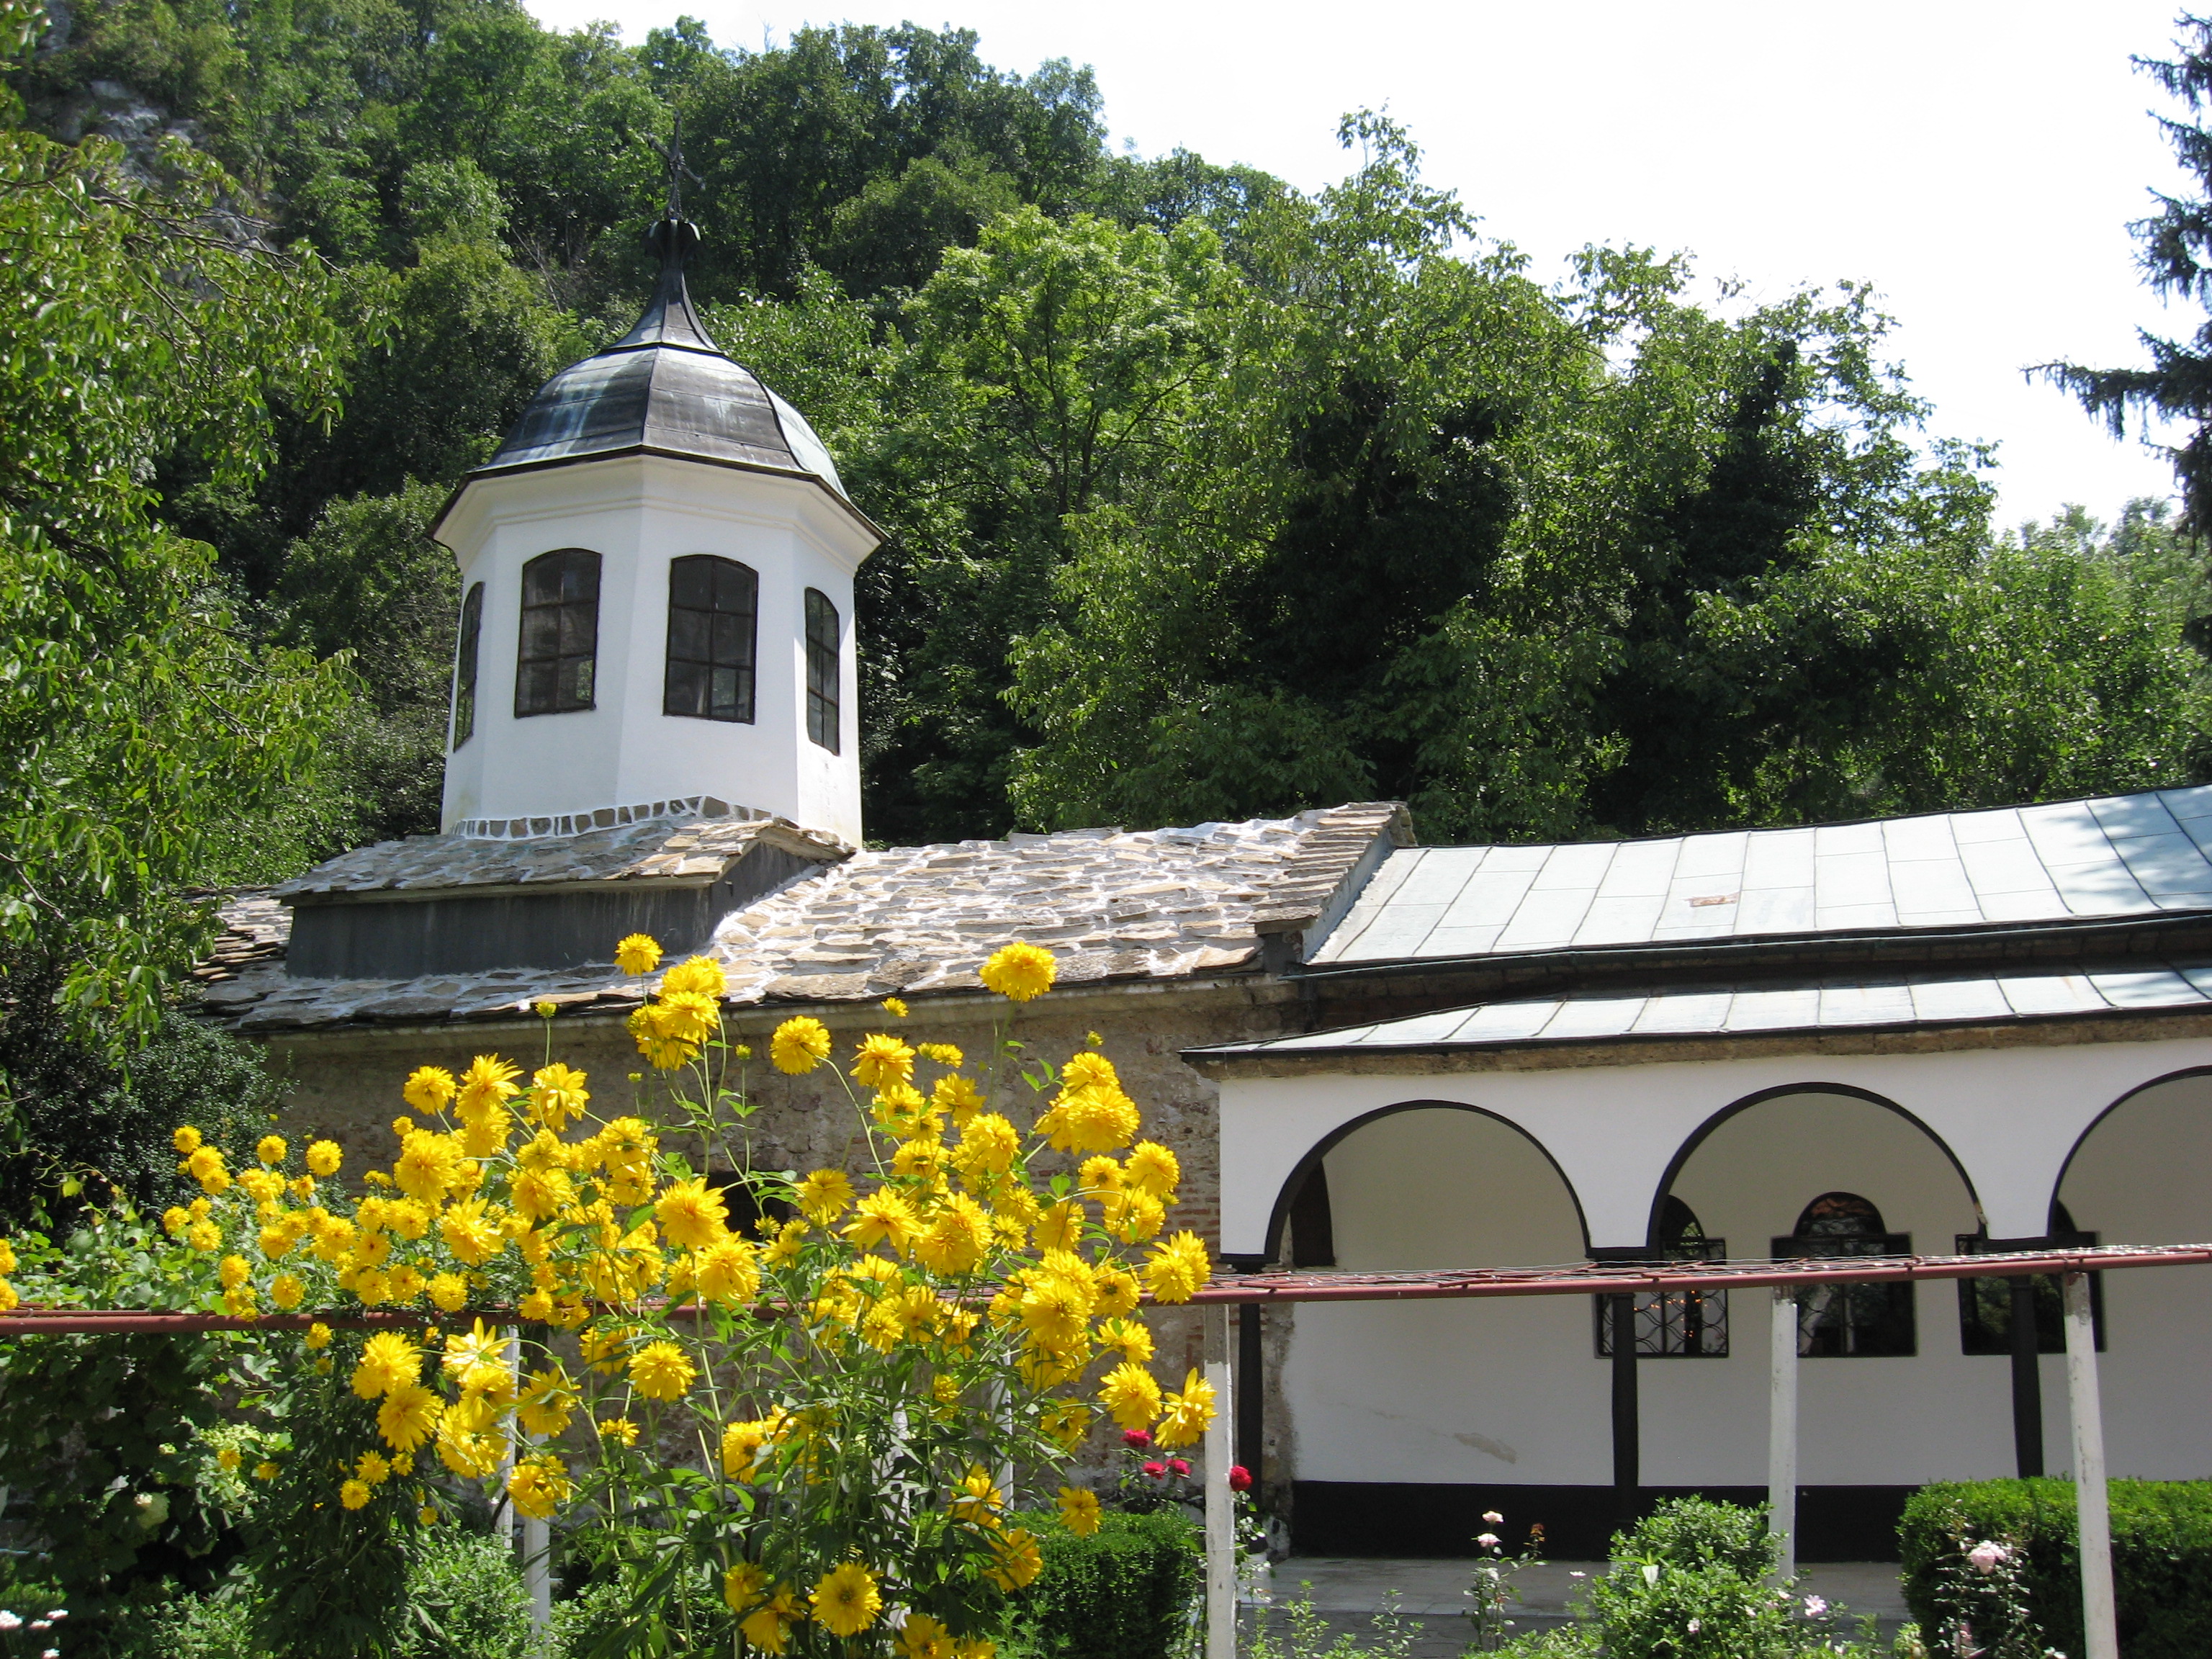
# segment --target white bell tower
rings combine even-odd
[[[465,477],[431,531],[458,558],[464,595],[441,827],[448,834],[503,837],[568,834],[675,811],[774,815],[860,842],[853,577],[882,537],[846,497],[830,457],[802,416],[712,343],[690,306],[683,269],[699,233],[672,208],[647,236],[663,264],[657,295],[629,335],[556,376],[536,396],[489,463]]]

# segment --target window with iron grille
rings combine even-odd
[[[1638,1292],[1634,1297],[1636,1349],[1638,1358],[1725,1358],[1729,1352],[1727,1292],[1717,1289]],[[1665,1261],[1721,1261],[1726,1258],[1726,1240],[1707,1237],[1697,1216],[1685,1202],[1670,1194],[1662,1209],[1659,1256]],[[1610,1297],[1595,1297],[1596,1340],[1599,1357],[1609,1358],[1613,1352]]]
[[[1814,1284],[1798,1287],[1799,1354],[1802,1357],[1908,1357],[1917,1352],[1914,1286],[1911,1280],[1868,1284]],[[1865,1197],[1832,1191],[1818,1196],[1802,1213],[1791,1236],[1771,1239],[1772,1254],[1777,1260],[1812,1260],[1911,1254],[1911,1235],[1887,1232],[1878,1209]]]
[[[1962,1352],[1970,1355],[2008,1355],[2011,1352],[2012,1280],[2007,1277],[1958,1280]],[[2031,1276],[2038,1353],[2053,1354],[2065,1352],[2062,1293],[2057,1275]],[[2077,1230],[2063,1205],[2054,1206],[2050,1243],[2059,1248],[2094,1248],[2100,1235]],[[2090,1276],[2094,1342],[2100,1352],[2106,1346],[2103,1318],[2101,1273]],[[1978,1234],[1956,1236],[1957,1254],[1970,1255],[2011,1246],[1996,1244]]]
[[[677,558],[671,563],[664,705],[664,714],[742,723],[753,721],[758,579],[755,572],[742,563],[713,556],[699,555]]]
[[[805,594],[807,719],[809,738],[836,754],[840,749],[840,623],[837,610],[823,593],[809,587]]]
[[[541,556],[525,565],[514,713],[520,717],[592,708],[601,556],[588,550],[568,548]]]
[[[453,699],[452,748],[456,750],[472,736],[475,717],[484,587],[482,582],[472,585],[465,599],[459,623]]]

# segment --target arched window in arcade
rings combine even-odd
[[[2014,1306],[2012,1279],[1990,1278],[1958,1280],[1962,1352],[1970,1355],[2003,1355],[2011,1353],[2011,1322]],[[2033,1304],[2037,1352],[2048,1355],[2065,1352],[2061,1289],[2057,1276],[2039,1275],[2028,1279]],[[2063,1204],[2054,1205],[2050,1245],[2057,1248],[2093,1248],[2099,1243],[2099,1233],[2078,1230]],[[1968,1255],[2027,1247],[2010,1240],[1991,1240],[1978,1235],[1956,1235],[1957,1254]],[[2101,1273],[2089,1275],[2095,1346],[2100,1352],[2105,1346]]]
[[[1913,1284],[1910,1281],[1868,1284],[1817,1284],[1800,1288],[1798,1351],[1802,1357],[1911,1356],[1917,1350]],[[1802,1211],[1790,1236],[1772,1239],[1772,1255],[1778,1260],[1813,1260],[1911,1254],[1911,1235],[1887,1232],[1877,1206],[1859,1194],[1831,1191],[1817,1197]]]
[[[805,595],[807,730],[811,740],[836,754],[840,746],[840,625],[837,610],[825,594],[809,587]]]
[[[1639,1358],[1725,1358],[1729,1352],[1727,1292],[1717,1289],[1638,1293],[1634,1299],[1637,1353]],[[1661,1208],[1658,1255],[1669,1261],[1719,1261],[1726,1258],[1726,1239],[1708,1237],[1694,1212],[1680,1199],[1669,1194]],[[1609,1297],[1596,1297],[1595,1303],[1597,1354],[1608,1358],[1613,1352]]]
[[[484,586],[481,581],[471,586],[465,600],[459,622],[453,699],[452,748],[456,750],[473,735],[478,677]]]
[[[568,548],[542,555],[525,565],[515,697],[516,717],[589,709],[594,707],[596,647],[601,561],[597,552]]]
[[[738,723],[753,721],[758,577],[743,563],[708,554],[678,557],[671,562],[664,701],[664,714]]]

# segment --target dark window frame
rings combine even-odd
[[[2013,1279],[2007,1278],[1958,1279],[1961,1351],[1966,1356],[2010,1356]],[[2065,1352],[2063,1303],[2058,1277],[2055,1275],[2031,1275],[2039,1354],[2062,1354]],[[2055,1208],[2049,1242],[2056,1248],[2095,1248],[2100,1235],[2077,1229],[2063,1205]],[[2100,1352],[2106,1347],[2101,1273],[2089,1274],[2094,1346]],[[1958,1255],[1982,1254],[1998,1247],[1981,1234],[1955,1236]]]
[[[1797,1304],[1800,1358],[1900,1358],[1917,1355],[1917,1299],[1912,1280],[1866,1284],[1821,1284],[1800,1286]],[[1815,1198],[1802,1210],[1792,1234],[1770,1241],[1775,1260],[1815,1260],[1911,1254],[1911,1234],[1887,1232],[1877,1207],[1859,1194],[1832,1190]]]
[[[595,707],[597,637],[603,560],[599,553],[579,547],[550,550],[532,559],[523,567],[514,700],[515,718],[589,710]]]
[[[481,580],[470,586],[461,609],[457,643],[450,750],[457,751],[474,733],[481,659],[481,641],[485,585]]]
[[[1729,1356],[1728,1293],[1723,1290],[1690,1290],[1636,1293],[1634,1302],[1637,1354],[1639,1358],[1724,1358]],[[1686,1203],[1670,1193],[1662,1208],[1658,1258],[1669,1261],[1726,1260],[1726,1239],[1707,1237],[1697,1216]],[[1608,1359],[1612,1354],[1611,1297],[1593,1297],[1597,1357]]]
[[[718,555],[684,555],[670,562],[667,623],[665,647],[663,715],[751,725],[756,720],[759,578],[752,567]]]
[[[817,588],[805,589],[805,618],[806,723],[809,739],[835,754],[841,753],[842,683],[842,618],[835,604]]]

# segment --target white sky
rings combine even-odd
[[[1114,135],[1149,155],[1182,145],[1218,162],[1247,161],[1310,190],[1348,170],[1333,137],[1338,116],[1361,105],[1389,109],[1424,147],[1428,182],[1456,190],[1490,234],[1517,243],[1547,279],[1570,249],[1595,240],[1691,251],[1706,276],[1742,278],[1753,299],[1844,277],[1871,280],[1900,322],[1894,346],[1942,434],[1998,441],[2002,524],[2079,501],[2108,519],[2130,495],[2170,494],[2170,469],[2132,438],[2117,445],[2057,390],[2022,380],[2022,366],[2058,357],[2104,365],[2137,362],[2136,327],[2187,335],[2202,319],[2161,310],[2138,282],[2124,224],[2148,211],[2148,189],[2182,183],[2146,112],[2166,100],[2128,54],[2165,55],[2179,0],[1863,0],[1850,7],[1779,0],[1464,0],[1457,5],[1376,0],[1356,5],[1136,0],[1086,8],[963,0],[949,22],[977,30],[985,62],[1025,72],[1054,56],[1094,66]],[[757,47],[807,23],[948,21],[875,0],[684,0],[617,9],[601,0],[526,0],[543,21],[566,27],[613,13],[631,41],[684,10],[702,17],[720,45]]]

